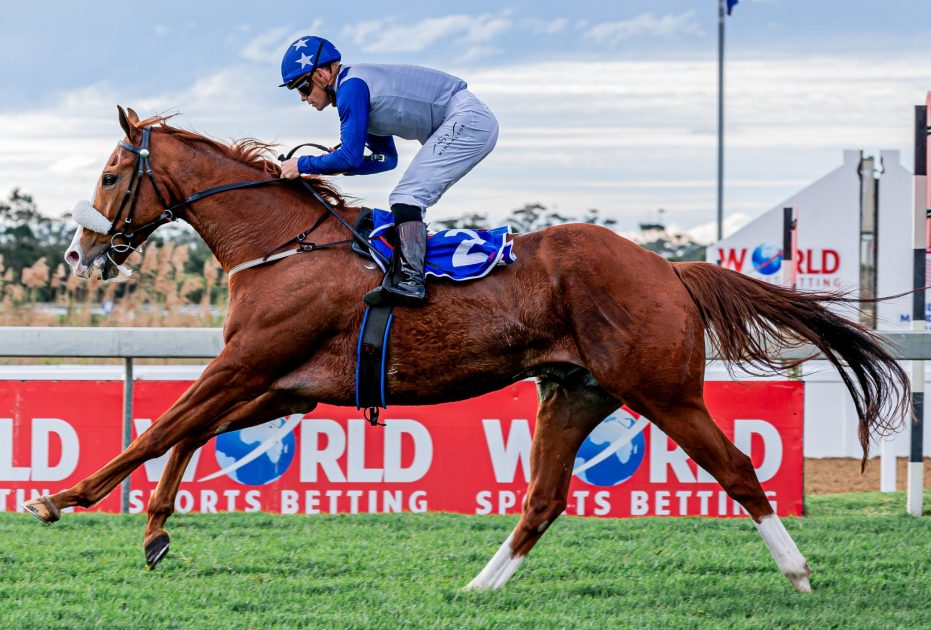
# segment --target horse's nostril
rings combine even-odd
[[[80,261],[80,256],[77,251],[73,250],[69,250],[65,256],[65,260],[69,265],[73,266],[77,265]]]

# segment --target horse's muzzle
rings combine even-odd
[[[130,269],[113,261],[108,255],[109,248],[104,246],[92,257],[85,255],[80,243],[82,229],[79,228],[64,256],[65,261],[77,277],[87,279],[96,271],[100,279],[106,281],[125,282],[131,274]]]

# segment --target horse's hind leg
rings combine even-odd
[[[710,415],[701,399],[680,403],[674,406],[645,399],[635,401],[632,397],[630,403],[635,410],[642,412],[687,452],[691,458],[715,478],[729,495],[746,509],[767,545],[779,568],[797,591],[810,592],[809,578],[811,571],[792,538],[774,512],[758,480],[750,458],[739,450],[721,431]]]
[[[514,573],[527,554],[551,524],[565,509],[576,454],[581,443],[594,427],[619,406],[619,402],[602,390],[586,372],[578,371],[559,383],[549,380],[541,380],[538,385],[540,401],[531,453],[530,469],[531,477],[520,520],[514,530],[480,573],[467,585],[466,589],[485,590],[501,588]]]

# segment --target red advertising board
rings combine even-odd
[[[499,391],[464,402],[426,407],[391,407],[381,415],[386,427],[371,428],[356,409],[322,405],[307,415],[298,414],[214,439],[195,454],[184,476],[176,504],[179,512],[262,511],[306,514],[348,512],[442,511],[483,514],[518,513],[526,490],[536,402],[535,384],[526,380]],[[8,381],[0,383],[0,511],[14,510],[25,499],[70,487],[117,455],[120,443],[122,382],[114,381]],[[577,452],[567,514],[615,517],[679,515],[735,516],[743,513],[718,485],[654,425],[624,409],[605,419]],[[750,455],[769,498],[781,515],[800,515],[802,510],[803,385],[799,382],[758,381],[745,383],[707,382],[707,405],[722,430]],[[138,381],[134,391],[134,436],[143,432],[190,384],[176,381]],[[166,462],[167,455],[142,465],[131,477],[130,512],[142,512]],[[118,511],[117,491],[94,509]]]

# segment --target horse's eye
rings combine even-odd
[[[102,182],[104,186],[109,186],[113,185],[116,181],[116,176],[111,174],[105,174],[103,177]]]

